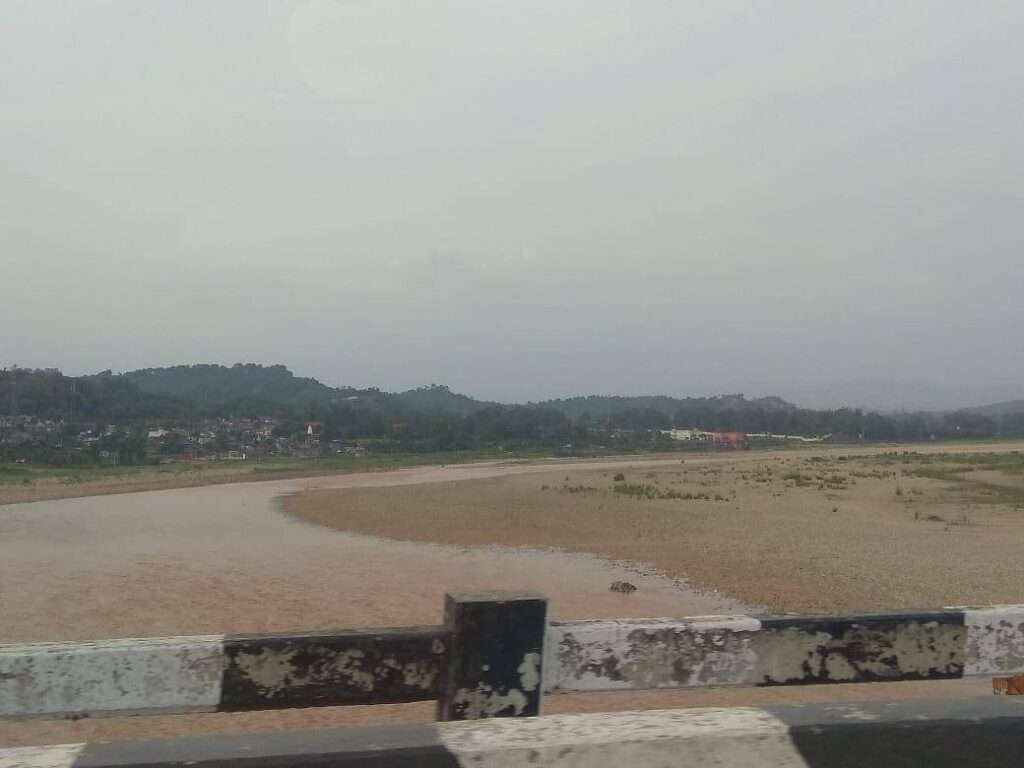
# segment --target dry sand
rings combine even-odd
[[[609,559],[645,562],[671,576],[684,577],[698,589],[711,590],[776,611],[841,612],[1023,601],[1024,561],[1019,556],[1019,543],[1024,533],[1024,505],[966,498],[946,481],[913,476],[917,468],[933,466],[925,458],[857,456],[840,460],[834,451],[820,455],[774,455],[712,463],[698,461],[625,470],[626,483],[648,486],[652,493],[705,494],[709,499],[648,499],[614,492],[616,470],[570,470],[560,476],[528,475],[409,488],[306,492],[286,499],[286,508],[301,519],[344,530],[409,541],[431,541],[464,546],[488,545],[541,546],[592,553]],[[1010,486],[1020,478],[981,470],[969,476]]]
[[[457,466],[74,499],[0,507],[0,642],[438,623],[445,590],[534,589],[549,595],[553,617],[674,616],[740,611],[775,600],[788,605],[832,589],[813,576],[785,579],[774,558],[822,537],[797,532],[846,518],[824,515],[813,504],[765,508],[761,515],[741,514],[729,525],[731,502],[641,501],[602,494],[616,470],[648,483],[647,472],[662,473],[658,483],[671,487],[674,471],[732,471],[761,462],[798,460],[787,453],[697,458],[592,462]],[[0,745],[148,738],[176,734],[427,720],[433,718],[433,705],[403,705],[261,713],[0,723]],[[745,689],[549,697],[547,711],[577,711],[909,696],[974,694],[986,690],[982,682],[810,688]],[[873,595],[846,587],[845,605],[907,604],[883,587]],[[524,544],[570,548],[646,564],[614,563],[593,556],[476,545]],[[295,514],[344,528],[420,541],[449,541],[450,545],[393,542],[299,521]],[[937,547],[967,538],[940,525],[913,523]],[[751,580],[771,572],[764,601],[727,572],[740,567]],[[1005,594],[1010,603],[1020,598],[994,578],[953,593]],[[635,582],[641,589],[629,597],[607,591],[610,582],[619,578]],[[558,489],[569,480],[603,488],[574,494]],[[883,493],[859,502],[850,497],[842,506],[869,508]],[[841,564],[808,560],[838,576],[846,572]],[[292,515],[278,512],[278,498],[292,494]],[[658,570],[701,581],[702,592]],[[859,527],[852,521],[832,536],[843,541]],[[1019,568],[1008,558],[1002,572],[1020,581]],[[1013,535],[1012,515],[1005,513],[1005,525],[1000,536]],[[789,518],[786,535],[771,532]],[[852,548],[859,558],[867,542]],[[848,542],[836,550],[845,559]]]
[[[184,463],[154,467],[129,468],[122,474],[86,471],[78,473],[69,468],[65,473],[43,474],[27,483],[0,483],[0,505],[39,501],[198,487],[221,484],[246,484],[254,482],[277,482],[304,479],[318,487],[334,478],[351,476],[362,478],[379,473],[384,476],[373,485],[390,485],[396,480],[401,483],[409,470],[393,470],[378,460],[366,459],[365,470],[356,462],[347,467],[327,471],[316,459],[287,465],[233,461]],[[637,458],[612,457],[601,459],[520,459],[473,461],[458,456],[458,462],[447,466],[421,465],[412,468],[428,482],[438,470],[462,466],[486,476],[527,471],[532,467],[563,465],[621,464],[625,462],[671,460],[674,454],[648,454]],[[732,461],[735,456],[699,452],[691,457],[701,462]],[[806,448],[810,451],[875,452],[880,449],[874,447]],[[992,443],[966,444],[957,445],[957,451],[992,451]],[[948,445],[917,446],[921,451],[949,451]],[[759,456],[778,455],[779,451],[759,452]],[[782,451],[786,456],[798,453],[800,449]],[[344,480],[339,487],[348,487]]]

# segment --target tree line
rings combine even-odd
[[[1024,411],[988,415],[974,411],[884,414],[852,408],[826,410],[800,408],[777,398],[748,399],[741,395],[698,398],[592,396],[518,405],[478,401],[436,385],[394,394],[374,389],[332,388],[311,379],[294,377],[284,366],[181,366],[116,375],[110,372],[72,378],[55,369],[0,369],[0,416],[23,416],[62,421],[68,430],[80,425],[121,425],[116,433],[131,445],[115,448],[127,455],[141,455],[138,433],[146,425],[181,426],[205,419],[275,418],[275,435],[300,436],[308,422],[317,422],[321,441],[369,441],[376,451],[439,451],[501,449],[579,450],[590,449],[626,450],[665,446],[661,431],[676,427],[809,436],[830,435],[837,441],[912,441],[959,438],[1024,437]]]

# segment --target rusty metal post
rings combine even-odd
[[[474,594],[447,594],[444,620],[450,632],[449,653],[438,706],[438,719],[444,721],[504,717],[539,716],[541,708],[543,656],[547,602],[543,595],[495,592]]]

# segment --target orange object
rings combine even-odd
[[[993,693],[999,695],[1024,695],[1024,675],[1016,675],[1016,676],[1000,678],[998,677],[992,679]]]

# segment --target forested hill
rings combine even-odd
[[[25,415],[83,423],[182,424],[210,418],[270,417],[299,426],[306,420],[321,421],[327,433],[347,438],[382,438],[433,450],[513,441],[556,444],[592,442],[603,443],[611,433],[652,433],[673,427],[810,435],[831,434],[838,438],[873,440],[917,440],[940,437],[1024,436],[1024,405],[1002,404],[988,412],[984,408],[948,413],[877,414],[854,409],[821,410],[805,409],[775,397],[748,399],[739,394],[697,398],[588,396],[517,405],[484,402],[437,385],[389,394],[375,388],[331,387],[312,378],[298,377],[282,365],[237,364],[233,366],[190,365],[68,378],[58,370],[0,369],[0,415]]]
[[[551,400],[538,403],[540,407],[552,408],[571,418],[588,418],[592,420],[604,420],[617,417],[629,412],[646,412],[675,415],[680,413],[713,415],[722,412],[749,413],[759,412],[779,414],[791,413],[799,410],[797,406],[776,397],[767,397],[748,400],[743,394],[734,394],[711,397],[681,398],[666,396],[590,396]],[[681,423],[691,423],[693,416],[681,419]]]
[[[983,406],[966,409],[967,411],[991,418],[999,418],[1019,414],[1024,414],[1024,400],[1015,400],[1011,401],[1006,401]]]
[[[236,364],[232,366],[199,364],[141,369],[117,375],[109,371],[78,377],[66,376],[57,369],[34,369],[16,368],[0,370],[0,415],[32,415],[48,418],[131,420],[188,419],[239,416],[266,416],[278,418],[319,419],[331,412],[372,412],[381,418],[405,419],[413,414],[459,418],[501,405],[452,392],[447,386],[430,385],[398,393],[385,393],[376,388],[331,387],[309,377],[297,377],[283,365]]]
[[[165,395],[206,405],[214,404],[265,403],[295,408],[342,403],[364,406],[374,405],[379,408],[387,405],[398,410],[452,416],[464,416],[496,404],[476,400],[465,395],[454,393],[444,386],[432,385],[397,393],[385,393],[376,388],[330,387],[313,378],[297,377],[283,365],[236,364],[230,367],[218,365],[201,364],[145,369],[125,373],[121,377],[147,393]]]
[[[580,425],[593,428],[606,427],[628,429],[664,429],[666,425],[694,427],[709,430],[727,430],[804,435],[840,434],[858,436],[864,432],[865,413],[853,409],[823,410],[803,409],[778,397],[747,399],[742,393],[708,397],[677,398],[666,396],[590,396],[548,401],[537,404],[541,408],[556,410]]]
[[[465,395],[452,392],[448,387],[440,385],[431,385],[406,391],[391,396],[395,403],[406,409],[417,412],[449,416],[466,416],[501,404],[477,400]]]
[[[325,385],[313,378],[297,377],[283,365],[236,364],[230,367],[210,364],[198,364],[136,370],[122,374],[120,378],[135,385],[145,393],[157,394],[204,403],[225,403],[240,400],[266,401],[287,405],[330,401],[341,397],[380,394],[377,390],[357,390],[349,388],[335,388]]]

